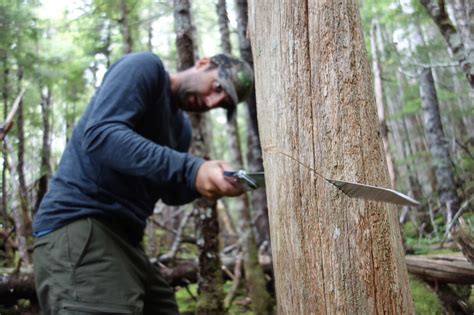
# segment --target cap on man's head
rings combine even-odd
[[[218,54],[210,58],[212,62],[218,66],[218,76],[217,80],[232,99],[233,105],[228,108],[227,115],[228,121],[233,117],[235,110],[237,104],[245,100],[249,95],[251,91],[253,83],[253,72],[249,64],[241,59],[235,57],[227,54]]]

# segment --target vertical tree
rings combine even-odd
[[[51,159],[51,143],[50,139],[51,127],[50,121],[51,113],[51,87],[47,84],[41,86],[41,99],[40,106],[41,104],[42,124],[43,133],[42,140],[41,156],[40,169],[40,175],[38,185],[38,190],[36,202],[35,211],[37,210],[40,204],[42,199],[46,193],[48,188],[48,182],[50,177],[52,173],[50,161]]]
[[[196,201],[192,204],[196,210],[196,224],[197,242],[199,254],[198,290],[199,294],[196,310],[196,314],[218,314],[223,313],[223,301],[224,297],[223,284],[223,278],[221,270],[221,263],[219,255],[219,244],[218,240],[219,228],[217,214],[216,204],[202,198]],[[178,55],[178,70],[183,70],[193,66],[195,59],[194,30],[191,17],[191,6],[189,0],[174,0],[174,13],[176,37],[176,43]],[[193,140],[191,150],[192,153],[206,158],[209,157],[209,135],[205,115],[191,112],[190,117],[193,130]]]
[[[263,171],[262,155],[258,131],[256,107],[256,102],[255,89],[254,87],[247,101],[247,119],[250,123],[247,132],[247,158],[248,166],[250,171]],[[261,245],[266,241],[270,241],[270,237],[267,202],[265,189],[259,189],[251,194],[252,221],[255,226],[255,233],[257,245]],[[248,5],[247,0],[236,0],[237,16],[237,21],[240,56],[253,67],[253,60],[250,41],[247,37],[248,15]]]
[[[459,21],[461,26],[468,25],[462,29],[461,33],[458,31],[452,22],[446,10],[444,0],[420,0],[422,5],[423,5],[434,22],[445,40],[449,51],[454,59],[458,62],[463,72],[464,72],[472,90],[474,90],[474,45],[471,32],[471,28],[469,24],[474,22],[469,21],[469,14],[466,6],[462,6],[465,8],[464,14],[456,14],[456,17],[462,19]],[[467,21],[463,19],[467,17]]]
[[[387,163],[391,183],[391,187],[396,188],[396,171],[392,155],[390,149],[388,135],[389,131],[385,116],[385,107],[382,77],[382,67],[380,63],[379,50],[377,42],[378,24],[377,20],[374,20],[372,24],[370,35],[374,80],[374,87],[379,123],[379,128],[383,143],[385,156]]]
[[[240,229],[242,234],[241,239],[241,245],[243,250],[243,254],[246,284],[248,289],[251,301],[251,307],[255,314],[271,314],[273,311],[273,302],[265,287],[266,282],[264,272],[258,261],[258,250],[254,234],[252,228],[252,222],[250,210],[250,201],[247,193],[237,197],[238,204],[237,209],[239,213]],[[239,169],[243,168],[243,161],[242,152],[240,144],[238,120],[236,112],[234,115],[228,122],[228,130],[231,156],[233,165]],[[216,6],[218,17],[218,21],[221,38],[221,45],[225,53],[231,54],[231,45],[229,35],[228,20],[225,0],[219,0]]]
[[[456,186],[447,142],[444,133],[439,110],[439,105],[433,78],[431,68],[423,68],[421,72],[420,81],[420,94],[423,107],[424,127],[432,157],[433,163],[436,170],[437,183],[437,187],[442,207],[446,210],[447,218],[446,222],[449,224],[455,214],[459,210],[460,204],[459,197],[456,190]]]
[[[333,313],[352,314],[412,314],[413,310],[396,209],[391,205],[375,202],[350,199],[307,168],[316,169],[327,177],[385,186],[389,185],[386,164],[378,131],[377,117],[369,66],[360,24],[358,1],[282,1],[268,2],[250,1],[251,37],[255,64],[259,127],[262,144],[269,208],[274,271],[279,312],[283,314]],[[285,156],[290,153],[300,164]]]
[[[127,0],[120,0],[120,17],[118,20],[118,22],[120,26],[120,31],[122,35],[123,43],[123,53],[125,54],[129,53],[133,51],[133,39],[132,39],[130,27],[129,22],[129,9],[127,4]]]

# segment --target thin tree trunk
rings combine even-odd
[[[2,152],[3,165],[2,174],[2,205],[3,221],[3,225],[5,230],[7,229],[9,224],[7,207],[8,207],[7,193],[8,193],[6,181],[7,179],[6,173],[8,168],[7,157],[7,151],[3,142],[2,144],[3,149]],[[8,61],[7,57],[4,57],[3,62],[3,85],[2,92],[4,111],[4,115],[3,120],[6,120],[8,112],[8,107],[9,85],[9,68]]]
[[[247,132],[247,157],[248,167],[250,171],[263,171],[262,154],[258,130],[256,106],[256,98],[255,89],[254,87],[247,101],[247,121],[250,123]],[[255,234],[257,245],[262,245],[262,243],[270,241],[270,233],[266,193],[265,189],[258,189],[251,194],[252,221],[255,228]],[[247,0],[236,0],[238,36],[239,40],[239,47],[241,58],[247,62],[253,67],[253,60],[250,41],[247,37],[248,15],[248,5]]]
[[[41,92],[41,103],[42,120],[43,128],[42,145],[41,154],[40,175],[38,187],[38,190],[35,208],[35,213],[37,209],[38,209],[42,199],[46,193],[48,189],[48,182],[52,172],[50,163],[51,157],[51,147],[50,134],[51,126],[50,122],[51,112],[51,92],[49,87],[44,87]]]
[[[254,1],[250,2],[251,34],[255,63],[259,126],[262,145],[269,206],[274,271],[279,313],[284,314],[413,314],[413,304],[409,289],[396,208],[387,204],[350,199],[303,165],[313,168],[327,177],[361,182],[381,186],[389,185],[381,140],[378,135],[377,116],[369,66],[363,38],[359,13],[358,1]],[[284,155],[289,153],[303,164],[298,164]]]
[[[462,37],[453,24],[450,19],[445,8],[444,0],[420,0],[422,5],[426,8],[427,12],[440,31],[448,47],[448,49],[452,56],[459,64],[463,72],[464,72],[472,90],[474,90],[474,54],[468,50]]]
[[[219,255],[219,228],[217,214],[216,203],[211,203],[202,197],[193,203],[196,213],[196,241],[199,253],[198,300],[196,307],[196,314],[218,314],[223,313],[223,303],[224,297],[223,284],[224,282],[221,271],[221,261]],[[174,0],[174,13],[177,51],[178,55],[178,71],[186,69],[193,66],[195,61],[194,29],[192,22],[190,0]],[[207,158],[209,155],[209,135],[207,125],[206,116],[202,114],[192,113],[190,117],[193,130],[193,142],[190,150],[193,154]]]
[[[17,168],[19,187],[19,196],[24,228],[26,234],[29,235],[31,234],[31,220],[29,212],[29,208],[27,194],[27,190],[24,171],[24,154],[25,148],[24,125],[24,117],[23,100],[21,100],[18,107],[17,116],[17,135],[18,141],[17,164]],[[17,82],[17,93],[20,95],[23,76],[23,68],[20,64],[18,67],[17,76],[18,81]]]
[[[252,222],[250,210],[250,202],[248,194],[243,194],[237,198],[238,202],[237,209],[240,214],[241,243],[243,251],[243,255],[246,283],[251,301],[251,307],[255,314],[273,314],[273,303],[269,294],[266,289],[266,284],[264,272],[258,262],[258,249],[252,227]],[[237,115],[235,112],[233,119],[228,122],[228,130],[231,155],[233,165],[239,169],[243,168],[243,159],[241,151]],[[225,0],[219,0],[217,4],[217,9],[222,48],[225,53],[231,54],[231,47],[228,28],[228,20]]]
[[[379,128],[381,135],[386,159],[392,188],[396,188],[396,176],[397,172],[394,163],[392,155],[390,151],[388,133],[389,132],[385,117],[385,107],[383,86],[382,79],[382,68],[380,63],[379,50],[377,46],[377,41],[376,37],[378,32],[378,21],[373,20],[370,36],[374,77],[374,87],[379,123]]]
[[[31,260],[28,253],[27,246],[27,233],[25,229],[25,218],[23,218],[21,206],[21,196],[20,187],[18,182],[17,165],[16,161],[13,161],[14,153],[12,145],[10,144],[7,135],[3,140],[6,150],[10,157],[10,169],[9,167],[10,175],[12,196],[11,205],[11,211],[13,219],[15,223],[15,236],[18,247],[19,254],[21,258],[22,262],[28,266],[31,265]]]
[[[133,51],[133,40],[131,34],[131,32],[129,22],[129,13],[127,4],[127,0],[120,0],[120,12],[121,16],[119,20],[121,35],[122,33],[123,46],[123,50],[124,54],[127,54]]]
[[[437,188],[439,195],[441,206],[446,209],[447,218],[446,223],[449,224],[460,206],[460,201],[456,189],[455,181],[452,168],[452,162],[449,154],[448,145],[444,133],[441,121],[437,96],[433,78],[431,68],[425,68],[421,70],[420,83],[420,94],[422,102],[425,132],[428,140],[428,144],[431,152],[433,163],[436,169],[436,174],[438,186]]]

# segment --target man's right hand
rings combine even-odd
[[[207,161],[202,164],[198,171],[196,179],[196,190],[205,198],[214,201],[223,196],[238,196],[244,192],[237,185],[233,183],[227,178],[223,174],[224,171],[232,171],[231,166],[224,161],[214,160]]]

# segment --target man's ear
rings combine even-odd
[[[201,58],[196,61],[194,67],[199,70],[199,69],[204,68],[205,68],[209,65],[211,61],[210,58],[206,57],[202,58]]]

